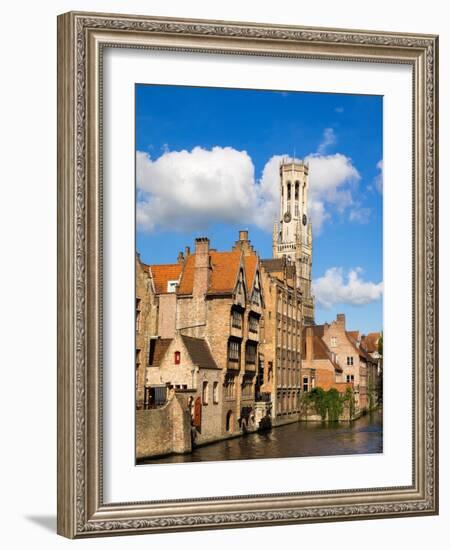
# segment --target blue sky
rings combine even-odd
[[[136,85],[137,218],[137,249],[145,263],[171,263],[176,261],[177,253],[200,236],[209,236],[212,247],[228,251],[236,239],[238,229],[248,229],[250,239],[262,258],[271,258],[272,227],[277,213],[278,193],[276,170],[280,156],[288,155],[306,159],[310,165],[310,216],[313,222],[313,276],[316,299],[316,323],[333,320],[338,312],[346,313],[348,329],[359,329],[364,333],[382,330],[382,96],[376,96],[143,85]]]

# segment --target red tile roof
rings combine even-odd
[[[323,335],[323,326],[317,325],[316,326],[306,327],[303,330],[303,358],[306,359],[306,350],[307,330],[312,328],[313,334],[313,360],[321,360],[325,359],[330,361],[338,372],[343,372],[342,367],[333,359],[333,355],[324,341],[321,336]]]
[[[153,265],[147,266],[150,274],[152,276],[155,288],[155,292],[158,294],[168,293],[167,285],[169,281],[178,280],[180,276],[182,268],[182,264],[161,264],[159,265]]]
[[[373,363],[375,361],[374,360],[361,345],[359,347],[355,339],[351,336],[352,332],[346,332],[348,339],[355,349],[359,355],[359,357],[365,360]]]
[[[255,253],[250,255],[244,256],[244,262],[246,278],[247,292],[250,292],[253,287],[256,271],[258,259]]]
[[[209,255],[211,267],[208,294],[233,292],[237,281],[239,268],[241,264],[241,251],[224,252],[210,251]],[[182,295],[191,294],[193,290],[195,266],[195,254],[191,254],[185,262],[178,291]]]
[[[362,344],[367,352],[372,353],[378,351],[378,342],[380,338],[381,334],[378,332],[373,332],[375,333],[370,333],[366,336],[362,342]]]
[[[347,331],[347,334],[352,337],[355,341],[359,341],[359,331]]]

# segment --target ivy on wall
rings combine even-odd
[[[350,388],[347,388],[345,394],[341,394],[334,388],[329,389],[327,391],[320,387],[316,387],[302,397],[304,402],[308,410],[311,406],[320,417],[324,420],[335,422],[339,420],[344,410],[345,403],[349,403],[349,408],[350,418],[352,418],[354,409],[354,402],[352,392]]]

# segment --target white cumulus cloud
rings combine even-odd
[[[137,221],[141,229],[152,230],[157,226],[181,230],[192,230],[205,228],[214,221],[225,222],[241,222],[247,220],[252,207],[256,202],[256,191],[254,183],[254,166],[252,160],[245,151],[238,151],[230,147],[214,147],[211,151],[196,146],[192,151],[177,151],[167,152],[154,161],[147,153],[137,152],[136,164],[138,197],[137,212]]]
[[[328,147],[335,144],[336,142],[336,136],[334,131],[333,128],[325,128],[323,134],[322,142],[320,144],[317,151],[318,154],[324,154]]]
[[[325,308],[330,308],[336,304],[364,305],[380,299],[383,292],[383,282],[376,283],[363,280],[361,276],[362,269],[358,267],[350,270],[346,275],[342,267],[332,267],[327,269],[324,276],[313,281],[313,290],[317,304]]]
[[[252,160],[246,151],[239,151],[231,147],[216,146],[209,150],[197,146],[190,151],[167,151],[154,160],[146,152],[137,152],[136,161],[137,189],[137,222],[140,230],[153,231],[156,227],[175,230],[203,230],[215,222],[254,224],[270,232],[279,215],[279,162],[288,155],[274,155],[265,164],[260,181],[255,179],[255,170]],[[310,181],[308,203],[309,214],[316,234],[320,233],[324,225],[334,212],[342,213],[347,208],[355,206],[352,195],[360,179],[360,175],[349,157],[339,153],[329,155],[314,153],[305,158],[310,167]]]

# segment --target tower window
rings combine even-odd
[[[299,198],[299,181],[296,181],[295,184],[295,200],[298,200]]]
[[[289,201],[291,198],[291,184],[292,183],[288,182],[287,187],[287,200]]]

